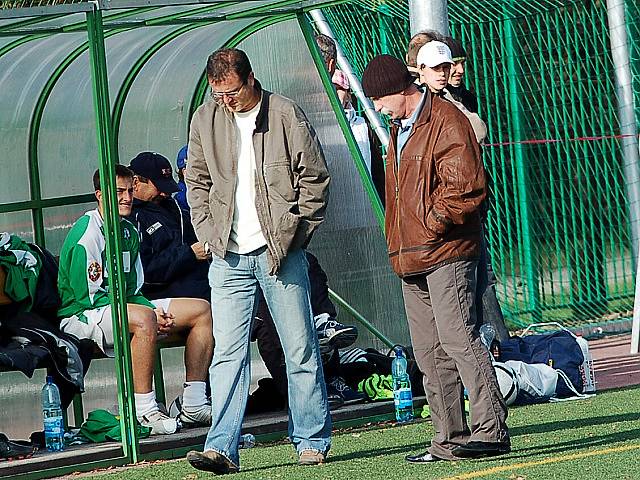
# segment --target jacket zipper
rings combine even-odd
[[[403,271],[402,264],[402,252],[403,246],[401,229],[400,220],[400,213],[399,190],[399,169],[400,167],[397,160],[397,154],[394,147],[393,169],[395,184],[395,192],[396,214],[396,221],[398,232],[399,245],[398,248],[398,260],[399,266],[401,271]],[[397,135],[392,141],[397,142]]]
[[[271,213],[267,213],[269,209],[266,203],[268,203],[268,197],[266,185],[263,185],[264,179],[264,135],[262,135],[260,140],[262,144],[261,152],[262,156],[262,163],[261,161],[262,170],[258,176],[257,165],[253,165],[256,170],[255,184],[258,186],[257,192],[261,193],[261,198],[260,202],[262,207],[263,214],[258,213],[259,221],[268,226],[269,224],[273,225],[273,220],[270,218],[262,218],[265,217],[270,217]],[[266,233],[267,247],[272,256],[274,262],[274,266],[277,272],[279,270],[281,261],[277,252],[277,247],[275,239],[273,235],[272,228],[266,228]],[[252,141],[256,133],[255,129],[252,135]],[[288,252],[284,252],[285,257]],[[257,162],[257,156],[254,160]],[[263,181],[258,177],[262,177]]]

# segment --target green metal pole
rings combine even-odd
[[[106,267],[109,272],[109,294],[114,332],[114,346],[118,387],[118,398],[123,451],[130,462],[135,463],[139,460],[139,450],[137,430],[137,422],[134,399],[132,367],[127,314],[126,287],[124,280],[122,258],[122,237],[116,192],[116,180],[114,174],[116,153],[116,147],[113,142],[111,125],[107,70],[102,19],[102,12],[96,9],[86,13],[94,104],[96,120],[100,176],[104,201],[104,229],[106,244]]]
[[[524,161],[523,147],[519,142],[523,140],[521,126],[518,84],[519,72],[514,45],[514,29],[511,18],[506,18],[505,23],[505,44],[507,51],[507,69],[509,88],[509,102],[512,118],[512,138],[515,143],[514,149],[516,170],[517,174],[516,185],[518,192],[518,199],[521,216],[521,221],[524,261],[524,265],[527,285],[527,304],[533,318],[538,318],[540,313],[537,265],[534,258],[534,253],[532,245],[533,241],[531,230],[528,194],[528,173]]]
[[[388,40],[387,35],[387,23],[388,7],[385,5],[381,5],[378,9],[377,15],[378,17],[378,29],[380,36],[380,45],[381,53],[386,54],[390,53]]]
[[[559,214],[563,201],[558,199],[558,190],[562,190],[563,186],[557,173],[562,163],[559,154],[559,146],[547,143],[545,147],[547,165],[545,169],[548,174],[548,187],[550,194],[551,213],[553,220],[554,251],[555,257],[554,267],[557,271],[559,284],[563,286],[563,267],[562,262],[563,254],[562,247],[563,243],[560,233],[568,230],[562,226],[562,218]],[[552,138],[552,132],[551,125],[559,125],[557,99],[558,95],[551,92],[547,82],[540,82],[541,90],[541,97],[543,104],[543,111],[552,114],[555,119],[553,123],[544,122],[545,138]],[[549,37],[551,31],[549,18],[536,17],[536,31],[541,32],[547,31],[547,49],[551,45]],[[540,47],[539,56],[539,65],[545,65],[546,49]],[[564,306],[567,302],[564,289],[560,287],[559,292],[560,303]],[[555,72],[551,66],[542,73],[550,78],[554,78]],[[551,297],[554,303],[557,293],[552,283],[551,290]]]
[[[329,288],[329,296],[348,312],[355,319],[371,332],[376,337],[391,349],[396,344],[390,340],[360,313],[341,297]]]

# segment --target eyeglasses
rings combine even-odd
[[[234,99],[239,95],[246,84],[246,80],[245,80],[240,87],[232,91],[226,92],[217,92],[213,90],[211,92],[213,99],[218,100],[222,100],[225,96],[231,99]]]

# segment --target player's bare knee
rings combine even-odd
[[[129,329],[131,333],[148,336],[154,336],[157,329],[156,315],[150,308],[137,308],[133,309],[129,308]]]

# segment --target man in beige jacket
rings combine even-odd
[[[323,219],[330,180],[323,154],[315,133],[301,109],[291,100],[264,90],[254,76],[249,60],[242,50],[221,48],[208,58],[207,75],[213,98],[195,112],[191,124],[186,182],[193,223],[198,238],[213,255],[209,275],[216,344],[210,375],[212,390],[212,424],[202,452],[190,451],[186,458],[195,468],[220,474],[237,472],[239,468],[238,444],[250,382],[249,333],[257,302],[258,287],[262,291],[280,337],[287,367],[289,398],[289,436],[297,451],[300,465],[323,463],[330,446],[331,425],[319,349],[310,306],[307,263],[303,249]]]

